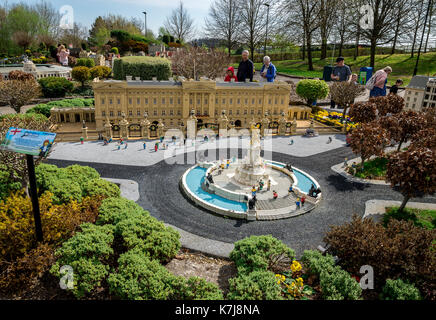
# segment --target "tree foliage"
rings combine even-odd
[[[16,113],[20,113],[21,107],[27,104],[33,99],[38,97],[41,93],[39,84],[33,79],[31,80],[16,80],[0,81],[0,102],[11,107]]]

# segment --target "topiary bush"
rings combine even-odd
[[[138,77],[142,80],[152,80],[153,77],[155,77],[159,80],[168,80],[172,73],[170,61],[168,59],[151,57],[145,56],[129,56],[114,60],[114,66],[113,71],[114,79],[121,80],[125,80],[127,76],[133,76],[136,78]]]
[[[163,263],[169,261],[176,255],[180,248],[179,233],[173,229],[166,226],[155,218],[148,215],[139,215],[125,219],[124,219],[116,224],[115,229],[116,234],[121,236],[127,249],[139,248],[152,259],[156,259]]]
[[[119,187],[115,184],[106,180],[99,178],[94,178],[96,179],[89,180],[84,186],[84,193],[89,196],[92,196],[101,195],[108,198],[111,197],[120,197],[120,191]]]
[[[262,236],[252,236],[236,242],[234,248],[230,254],[230,257],[235,263],[239,273],[248,273],[253,271],[266,270],[274,271],[283,262],[287,263],[293,260],[296,253],[279,240],[269,235],[264,235]]]
[[[84,66],[77,66],[72,69],[72,78],[77,81],[81,83],[82,87],[83,88],[88,80],[90,80],[90,76],[91,76],[89,68]]]
[[[0,200],[6,198],[11,192],[15,192],[22,189],[22,185],[19,181],[14,181],[13,176],[17,174],[16,172],[10,172],[7,167],[2,164],[0,164]]]
[[[174,300],[223,300],[223,295],[221,291],[216,284],[208,282],[202,278],[196,277],[191,277],[187,280],[181,277],[175,277],[171,284],[172,291],[171,299]]]
[[[229,282],[230,288],[226,299],[233,300],[283,300],[282,291],[273,272],[259,270],[246,274],[242,274],[235,278],[230,279]]]
[[[66,93],[71,92],[74,86],[72,82],[62,77],[48,77],[46,78],[42,78],[38,80],[39,84],[40,84],[43,95],[46,98],[65,97]]]
[[[349,273],[344,270],[339,266],[335,266],[335,261],[331,255],[323,256],[319,251],[306,250],[301,258],[310,274],[318,276],[323,298],[330,300],[357,300],[361,298],[362,291],[360,285],[355,279],[351,277]]]
[[[51,114],[50,111],[53,107],[46,104],[39,104],[31,108],[26,111],[26,114],[41,114],[48,118],[52,115]]]
[[[91,68],[95,67],[95,63],[94,59],[90,58],[80,58],[76,60],[76,67],[81,66]]]
[[[99,209],[99,217],[96,223],[100,225],[106,224],[110,224],[117,225],[121,220],[127,219],[138,216],[149,216],[149,214],[137,204],[134,201],[123,198],[106,198],[102,203]]]
[[[302,98],[306,100],[308,106],[311,106],[313,102],[317,100],[326,98],[329,92],[329,88],[325,81],[321,80],[304,79],[298,82],[296,89],[296,93]]]
[[[69,179],[53,179],[50,183],[47,190],[53,194],[53,202],[57,204],[61,204],[69,202],[73,200],[80,202],[82,198],[82,190],[80,186],[77,182],[72,181]]]
[[[55,253],[57,260],[50,270],[53,275],[60,278],[66,274],[60,274],[60,268],[65,265],[71,266],[74,273],[74,287],[72,291],[77,298],[81,298],[90,293],[96,288],[102,285],[103,280],[109,275],[109,269],[108,260],[114,251],[111,246],[114,239],[113,232],[113,226],[109,225],[103,226],[99,226],[89,223],[81,224],[82,231],[77,233],[71,238],[63,243],[62,246]]]
[[[412,284],[407,283],[400,279],[393,280],[391,279],[387,279],[381,295],[382,299],[387,300],[421,300],[421,296],[419,290]]]
[[[118,267],[116,272],[110,274],[107,280],[109,286],[110,292],[122,299],[137,300],[164,300],[170,298],[171,292],[170,284],[174,276],[163,266],[157,261],[149,259],[145,254],[138,250],[131,250],[119,256],[118,263]]]

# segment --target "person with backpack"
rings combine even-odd
[[[379,70],[368,80],[366,84],[366,88],[370,90],[370,97],[386,96],[386,86],[388,75],[392,72],[392,68],[388,66],[383,69]]]
[[[261,69],[261,76],[263,80],[263,81],[270,82],[274,82],[274,80],[276,77],[276,67],[272,64],[269,56],[265,56],[263,59],[264,64],[263,65]]]
[[[332,81],[343,82],[349,81],[352,73],[350,67],[346,65],[345,65],[343,57],[338,57],[336,60],[336,66],[333,68],[331,76]],[[331,101],[331,108],[334,109],[336,105],[336,104],[332,99]]]

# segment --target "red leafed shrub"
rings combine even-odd
[[[369,265],[373,267],[374,273],[375,288],[379,290],[385,284],[386,278],[395,279],[399,278],[411,281],[416,284],[427,298],[436,298],[434,291],[436,288],[436,257],[435,253],[436,247],[436,230],[430,230],[414,226],[412,222],[391,220],[385,229],[381,223],[377,223],[370,219],[363,219],[355,215],[351,222],[340,226],[333,226],[323,240],[330,246],[329,251],[340,258],[340,263],[342,267],[352,274],[359,274],[360,266]]]

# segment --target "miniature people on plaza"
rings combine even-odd
[[[128,143],[126,141],[124,149],[127,149]]]
[[[309,194],[309,196],[313,197],[314,195],[313,194],[315,190],[315,186],[312,184],[308,194]]]
[[[231,66],[227,69],[226,74],[226,75],[224,79],[225,82],[237,82],[238,80],[236,76],[235,77],[235,72],[233,67]]]
[[[330,137],[328,137],[327,145],[328,143],[329,145],[332,141],[332,138]]]
[[[273,198],[275,201],[278,197],[278,195],[276,191],[274,189],[273,192]]]
[[[348,159],[347,156],[344,160],[344,162],[343,166],[346,167],[348,166]]]
[[[118,145],[117,149],[120,150],[121,148],[121,144],[118,144]]]
[[[293,191],[293,187],[291,184],[288,190],[288,194],[292,193]]]
[[[143,142],[143,149],[146,150],[146,142]]]
[[[158,143],[155,143],[155,147],[154,148],[156,153],[158,150]]]
[[[292,138],[289,143],[289,145],[293,145],[294,144],[294,140]]]
[[[259,190],[263,190],[264,182],[262,179],[259,181]]]
[[[302,208],[300,206],[300,198],[297,198],[296,201],[296,205],[297,209],[298,209]]]
[[[230,164],[230,160],[228,159],[226,163],[226,169],[228,169]]]
[[[221,162],[220,167],[223,171],[225,167],[224,163],[223,162],[222,164]]]
[[[207,180],[212,184],[214,183],[212,174],[209,172],[207,176]]]
[[[82,137],[80,137],[80,140],[81,144],[84,144],[84,138]]]
[[[252,197],[256,196],[256,193],[257,191],[255,186],[253,186],[251,192],[252,190]]]
[[[271,187],[271,181],[272,180],[268,179],[267,184],[267,191],[270,191]]]
[[[305,203],[306,197],[304,195],[301,197],[301,204],[303,208]]]

